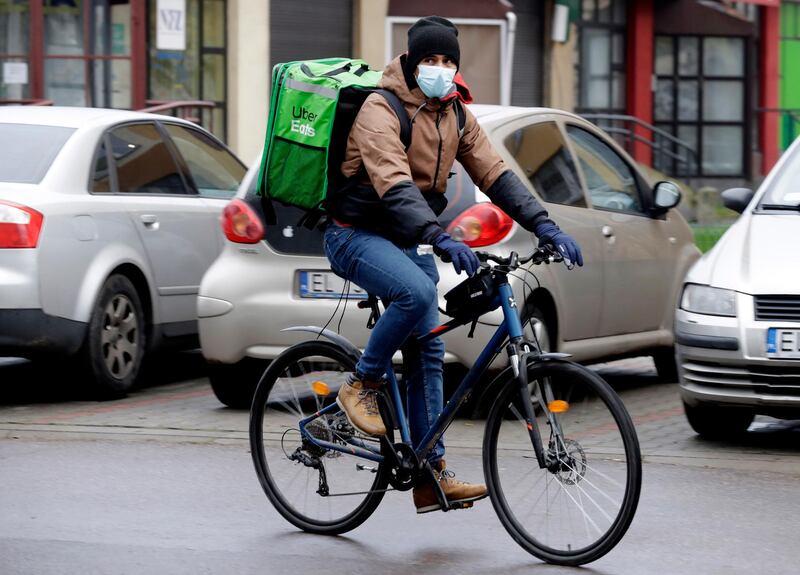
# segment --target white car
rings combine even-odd
[[[218,221],[220,213],[239,186],[247,168],[214,136],[190,122],[158,115],[106,109],[10,106],[0,108],[0,355],[46,360],[55,356],[76,358],[97,396],[120,396],[134,383],[145,353],[169,345],[197,347],[196,299],[201,277],[223,247]]]
[[[613,356],[652,354],[661,373],[675,382],[672,325],[675,304],[685,272],[699,256],[688,225],[674,207],[681,197],[675,185],[666,181],[653,186],[635,164],[606,133],[578,116],[553,109],[488,106],[470,107],[504,159],[544,204],[554,220],[581,244],[586,265],[569,272],[563,265],[531,268],[537,280],[522,272],[511,279],[522,313],[544,349],[570,353],[580,362]],[[293,344],[314,336],[306,332],[281,331],[290,326],[324,326],[343,334],[363,349],[369,333],[365,327],[369,313],[347,300],[339,302],[344,282],[332,273],[322,250],[322,232],[298,226],[302,210],[278,206],[278,226],[265,226],[259,198],[254,194],[257,169],[249,173],[236,199],[224,210],[223,224],[228,242],[203,279],[198,300],[202,352],[210,364],[210,382],[218,398],[228,406],[248,406],[263,364]],[[458,164],[446,190],[449,203],[439,222],[472,246],[506,256],[513,250],[525,255],[534,248],[533,238],[481,194]],[[469,326],[445,335],[447,366],[459,371],[472,364],[503,316],[499,310],[482,318],[472,339],[467,337]],[[439,297],[461,281],[450,264],[440,264]],[[501,367],[508,357],[501,353],[494,367]],[[350,298],[365,296],[352,286]]]
[[[716,244],[688,273],[675,320],[675,328],[681,392],[688,420],[697,433],[711,437],[722,437],[746,431],[757,413],[791,419],[800,417],[800,141],[796,140],[756,192],[742,188],[727,190],[722,195],[725,205],[742,214]]]

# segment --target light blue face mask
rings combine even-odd
[[[454,80],[456,69],[436,66],[419,65],[419,73],[416,80],[422,92],[429,98],[442,98],[448,95],[455,89]]]

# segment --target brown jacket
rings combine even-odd
[[[347,177],[355,176],[363,164],[380,198],[397,183],[412,180],[421,191],[445,193],[448,176],[456,159],[462,164],[480,190],[487,190],[507,168],[495,150],[473,115],[466,107],[466,122],[461,139],[458,134],[458,123],[453,105],[431,107],[425,105],[426,98],[418,87],[409,91],[398,56],[387,66],[379,86],[395,93],[403,103],[409,116],[413,121],[411,145],[406,152],[400,138],[400,122],[387,100],[378,94],[370,95],[361,108],[349,137],[342,172]]]
[[[401,100],[412,123],[410,147],[406,150],[400,136],[400,121],[386,98],[380,94],[371,94],[361,107],[349,135],[345,157],[341,167],[345,182],[340,188],[328,191],[327,209],[334,218],[378,233],[400,245],[431,242],[444,231],[436,220],[447,205],[445,194],[448,177],[456,159],[462,164],[474,182],[496,204],[531,232],[548,214],[510,169],[503,162],[471,112],[463,105],[467,118],[459,138],[459,123],[453,101],[444,104],[428,102],[419,88],[409,89],[402,68],[403,55],[390,62],[385,70],[380,87],[390,90]]]

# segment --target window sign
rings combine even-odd
[[[5,84],[28,84],[28,64],[25,62],[3,62],[2,73],[2,82]]]
[[[158,0],[157,9],[156,43],[159,50],[171,50],[184,51],[186,48],[186,0]]]

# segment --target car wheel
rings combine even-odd
[[[208,377],[213,391],[218,400],[228,407],[236,409],[249,409],[257,386],[264,372],[269,365],[269,361],[246,358],[235,364],[208,363]]]
[[[136,381],[145,351],[145,324],[143,308],[135,287],[127,277],[120,275],[112,275],[104,284],[94,308],[89,324],[87,338],[83,351],[83,361],[90,378],[89,387],[98,400],[123,397]]]
[[[731,408],[700,404],[692,406],[684,402],[684,410],[689,423],[696,433],[704,437],[712,439],[728,439],[742,434],[747,431],[754,418],[754,412],[746,408]]]
[[[678,382],[678,370],[674,347],[661,349],[652,354],[653,360],[659,377],[662,381],[672,383]]]
[[[542,352],[549,352],[553,351],[553,345],[551,341],[550,332],[545,316],[540,309],[529,304],[525,309],[521,317],[525,339],[533,341],[537,341]]]

